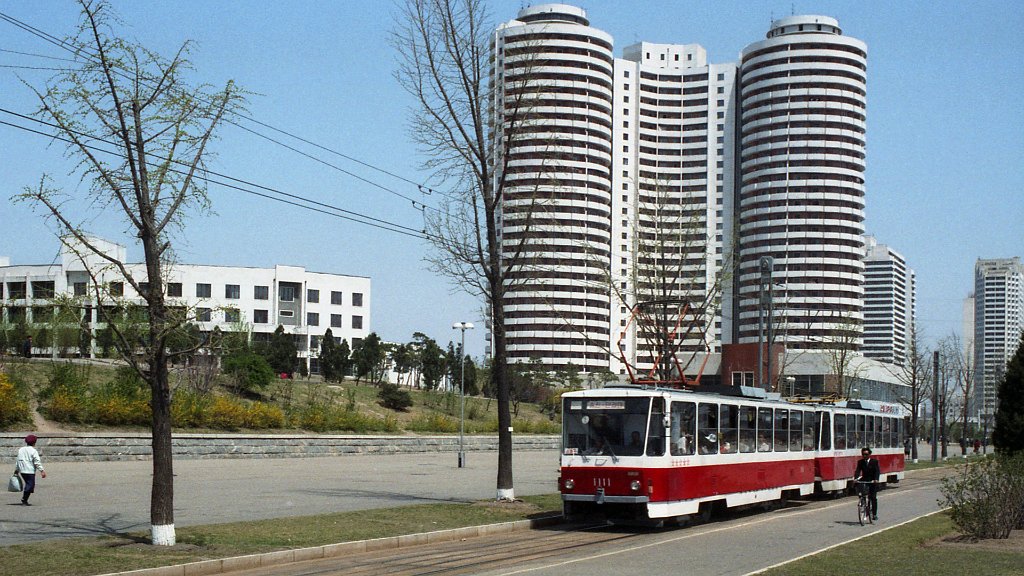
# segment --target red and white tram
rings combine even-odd
[[[559,482],[565,514],[569,518],[598,514],[614,521],[660,522],[697,515],[708,516],[715,506],[771,505],[798,495],[845,490],[852,479],[860,447],[870,445],[880,461],[883,481],[897,481],[903,476],[902,425],[898,417],[852,405],[802,404],[756,397],[629,385],[623,385],[563,394],[563,444]]]

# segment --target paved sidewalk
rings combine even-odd
[[[497,452],[467,452],[467,468],[457,468],[457,453],[366,455],[309,458],[182,460],[175,462],[175,525],[186,526],[380,508],[428,502],[469,501],[492,498],[496,495]],[[48,478],[40,480],[31,507],[20,506],[18,494],[9,494],[6,502],[0,505],[0,546],[52,539],[129,531],[149,531],[149,508],[152,465],[150,461],[126,461],[122,462],[58,462],[47,464]],[[517,495],[545,494],[557,491],[558,452],[554,451],[518,451],[513,454],[514,487]]]

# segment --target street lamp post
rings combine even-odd
[[[464,391],[465,369],[465,351],[464,347],[465,339],[465,330],[474,328],[474,324],[467,322],[457,322],[452,325],[452,328],[461,330],[460,359],[460,368],[461,372],[460,379],[460,421],[459,440],[458,467],[461,468],[465,467],[464,435],[464,408],[465,404]]]

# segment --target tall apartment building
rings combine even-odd
[[[312,371],[316,372],[319,341],[329,327],[334,338],[347,340],[352,345],[370,333],[371,282],[369,278],[307,271],[302,267],[278,265],[272,268],[235,267],[188,264],[172,264],[167,271],[165,288],[169,307],[184,309],[201,332],[249,330],[255,342],[268,338],[280,324],[293,338],[301,358],[310,362]],[[96,354],[95,334],[106,326],[98,307],[124,302],[142,304],[144,299],[118,272],[97,256],[89,255],[83,261],[65,245],[60,252],[59,263],[36,265],[11,265],[6,257],[0,263],[0,328],[8,329],[20,323],[44,329],[53,319],[55,296],[69,296],[78,308],[81,323],[93,336],[90,354]],[[96,238],[93,243],[122,262],[126,262],[126,248]],[[92,286],[90,271],[110,294],[98,302]],[[135,278],[146,278],[144,263],[131,263],[126,267]],[[47,355],[49,348],[38,347],[34,353]]]
[[[516,19],[500,26],[495,34],[496,109],[502,111],[502,136],[510,140],[501,210],[501,238],[503,254],[519,253],[523,265],[510,272],[504,310],[508,357],[511,362],[525,362],[537,357],[547,366],[571,365],[587,371],[608,368],[610,294],[607,287],[610,244],[613,74],[612,37],[590,26],[583,9],[558,4],[525,8]]]
[[[794,349],[861,348],[865,273],[863,267],[866,70],[866,44],[843,35],[836,19],[820,16],[793,16],[774,21],[765,40],[749,45],[742,51],[739,75],[741,173],[738,194],[737,342],[757,342],[762,257],[773,257],[772,279],[775,339]]]
[[[509,254],[523,240],[529,266],[514,272],[505,310],[509,357],[514,362],[536,357],[546,364],[624,371],[614,356],[621,338],[626,359],[648,366],[657,352],[628,322],[634,305],[644,300],[685,301],[703,312],[681,320],[700,329],[682,342],[684,351],[716,350],[723,343],[758,341],[759,264],[763,256],[774,257],[776,340],[794,348],[861,347],[864,291],[863,251],[866,48],[862,42],[843,36],[836,20],[819,16],[786,17],[773,23],[766,39],[742,50],[740,64],[713,64],[700,45],[639,43],[626,47],[621,58],[612,60],[612,37],[590,26],[586,11],[558,3],[527,8],[495,32],[496,107],[507,127],[510,115],[528,109],[530,133],[510,140],[508,175],[513,179],[504,197],[501,230],[504,251]]]
[[[709,64],[705,49],[699,45],[656,44],[644,42],[625,47],[622,58],[615,61],[615,83],[611,269],[613,280],[612,338],[623,337],[622,353],[640,369],[650,368],[661,351],[659,339],[643,328],[644,322],[628,322],[634,303],[673,300],[672,304],[647,307],[646,327],[657,326],[656,334],[664,334],[680,323],[680,352],[718,351],[723,335],[732,331],[719,312],[729,283],[722,273],[726,256],[732,250],[731,237],[735,164],[735,64]],[[619,373],[624,367],[614,358],[610,369]],[[689,311],[679,318],[681,304],[689,305]]]
[[[864,307],[864,356],[890,364],[905,365],[910,348],[914,329],[916,305],[916,279],[914,271],[908,267],[905,258],[899,253],[884,244],[879,244],[873,236],[866,236]]]
[[[974,313],[975,399],[976,411],[984,416],[990,416],[995,413],[998,385],[1003,376],[1007,362],[1015,354],[1024,333],[1024,265],[1019,257],[1002,259],[978,259],[975,266]]]

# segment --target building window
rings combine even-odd
[[[309,312],[307,314],[307,324],[310,326],[319,326],[319,313]]]
[[[341,328],[342,324],[342,315],[338,314],[331,314],[330,321],[331,327]]]
[[[723,86],[719,86],[718,88],[717,86],[717,93],[720,94],[724,94],[724,88]]]
[[[282,317],[286,317],[290,318],[294,316],[294,312],[291,310],[280,310],[278,314]]]
[[[123,282],[111,282],[109,285],[109,291],[111,296],[124,296],[124,286]]]
[[[625,70],[624,73],[624,77],[629,78],[630,76],[630,74],[628,70]]]
[[[172,297],[181,297],[183,293],[182,283],[178,282],[167,283],[167,296]]]
[[[232,308],[224,309],[225,323],[237,323],[241,321],[240,310]]]
[[[196,297],[201,298],[207,298],[211,297],[212,291],[211,284],[205,283],[196,283]]]
[[[268,310],[262,309],[254,309],[253,320],[254,324],[265,324],[269,323],[269,319]]]
[[[355,307],[363,307],[363,293],[352,293],[352,305]]]
[[[139,289],[138,291],[141,296],[145,296],[149,294],[149,282],[139,282]]]
[[[225,287],[225,299],[240,299],[240,285],[227,284]]]
[[[343,305],[343,296],[342,292],[338,291],[331,291],[331,305]]]
[[[363,329],[363,316],[352,316],[352,329]]]
[[[629,101],[629,97],[628,95],[624,95],[623,98],[624,103],[628,103]]]
[[[8,298],[12,300],[23,299],[26,297],[26,282],[10,282],[8,285]]]
[[[44,299],[53,298],[55,294],[55,281],[33,281],[32,284],[33,297],[35,298]]]
[[[719,99],[718,101],[717,99],[717,104],[719,107],[723,107],[725,105],[725,101],[721,99]]]
[[[725,79],[725,74],[723,73],[718,73],[717,76],[717,80],[722,81],[726,80]]]
[[[75,282],[73,285],[73,292],[74,296],[85,296],[86,292],[87,286],[85,282]]]
[[[315,289],[307,289],[307,301],[310,303],[319,303],[319,290]]]
[[[259,300],[269,300],[269,290],[268,286],[254,286],[254,299]]]
[[[279,285],[280,295],[280,301],[285,302],[291,302],[295,300],[295,291],[294,286],[286,285]]]
[[[196,308],[196,320],[200,322],[211,322],[211,308]]]

